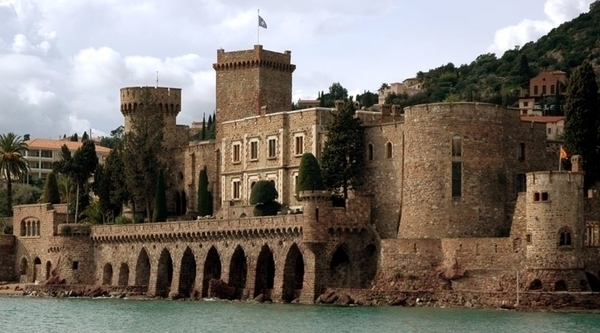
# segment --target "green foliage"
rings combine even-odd
[[[368,108],[378,103],[378,98],[379,98],[378,94],[373,93],[369,91],[364,91],[363,94],[358,94],[355,99],[359,102],[362,107]]]
[[[348,190],[360,187],[361,183],[361,175],[364,171],[365,166],[364,155],[365,149],[364,128],[360,119],[354,117],[355,110],[352,102],[346,104],[342,110],[335,114],[333,120],[328,127],[327,141],[325,143],[321,163],[323,179],[326,187],[337,193],[341,190],[344,199],[348,199]]]
[[[55,204],[59,204],[61,201],[60,194],[57,181],[54,172],[50,172],[46,178],[43,195],[41,201],[41,202]]]
[[[21,137],[11,132],[0,135],[0,178],[3,178],[6,182],[7,197],[6,202],[5,211],[7,215],[12,216],[12,183],[13,179],[17,179],[28,173],[29,169],[28,162],[24,156],[28,150],[28,146]]]
[[[70,137],[70,141],[74,142],[78,142],[79,141],[78,136],[78,135],[79,134],[75,133]]]
[[[302,155],[300,163],[298,175],[298,179],[296,185],[296,195],[298,195],[300,191],[321,190],[325,190],[325,187],[321,173],[321,169],[317,160],[315,156],[311,153],[306,153]]]
[[[157,180],[153,214],[152,218],[152,222],[165,222],[167,217],[166,187],[164,176],[162,168],[158,173]]]
[[[115,220],[115,224],[131,224],[135,222],[130,218],[125,216],[118,216]]]
[[[80,217],[85,221],[89,222],[92,224],[100,224],[104,223],[105,219],[100,203],[97,201],[93,201],[92,203],[87,206],[85,210],[81,213]]]
[[[125,134],[123,156],[123,167],[126,185],[134,205],[140,204],[146,210],[146,219],[151,220],[152,205],[156,190],[156,182],[159,170],[164,168],[158,157],[164,152],[163,141],[163,128],[164,121],[159,107],[149,90],[154,88],[148,88],[143,91],[142,100],[143,102],[138,108],[137,112],[144,115],[143,117],[136,117],[132,124],[131,130]]]
[[[13,206],[20,205],[25,205],[38,203],[43,193],[42,190],[37,187],[30,185],[23,184],[23,185],[19,184],[16,187],[13,194]]]
[[[110,137],[102,137],[99,144],[100,146],[107,147],[113,149],[114,149],[121,145],[123,141],[124,135],[124,126],[121,125],[115,129],[110,132]]]
[[[207,216],[213,214],[212,196],[208,189],[208,178],[206,169],[206,165],[199,173],[199,182],[197,196],[198,200],[197,204],[198,210],[198,216]]]
[[[252,188],[250,198],[250,205],[262,204],[278,199],[278,193],[273,182],[266,180],[260,180],[256,182]]]
[[[596,76],[590,63],[586,63],[575,70],[568,81],[565,108],[565,123],[563,135],[567,152],[571,155],[582,155],[584,162],[583,166],[586,173],[585,178],[586,188],[589,188],[598,178],[599,170],[598,163],[600,160],[597,149],[598,143],[598,130],[600,106]]]
[[[208,121],[205,120],[205,115],[203,116],[202,127],[200,131],[190,137],[191,140],[201,141],[206,140],[211,140],[215,139],[216,129],[216,116],[213,112],[213,115],[209,115]]]
[[[89,138],[89,136],[85,130],[82,136],[82,142],[88,140]]]
[[[258,217],[259,216],[273,216],[277,215],[277,212],[281,209],[281,205],[279,202],[275,201],[269,201],[269,202],[262,204],[258,204],[254,207],[253,211],[253,215]]]
[[[336,100],[348,100],[348,93],[347,89],[342,86],[339,82],[337,82],[332,84],[329,88],[329,92],[325,94],[321,93],[318,98],[320,101],[320,106],[327,107],[333,107]]]

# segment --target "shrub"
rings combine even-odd
[[[254,216],[270,216],[277,215],[277,212],[282,205],[274,200],[278,198],[278,193],[273,182],[266,180],[261,180],[256,182],[252,188],[250,199],[250,204],[256,205],[253,212]]]
[[[133,223],[133,220],[131,218],[124,216],[118,216],[115,220],[115,224],[129,224]]]
[[[159,172],[157,181],[155,197],[153,216],[152,217],[152,222],[162,222],[166,221],[167,215],[166,192],[166,187],[162,168]]]
[[[325,189],[321,173],[321,169],[315,156],[311,153],[306,153],[302,155],[302,156],[299,168],[298,179],[296,185],[296,195],[298,195],[300,191],[321,190]]]

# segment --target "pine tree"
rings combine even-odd
[[[89,137],[86,131],[85,130],[82,136],[82,140],[81,138],[82,142],[84,141],[86,141],[90,138]]]
[[[207,175],[206,166],[200,171],[199,177],[198,190],[198,200],[197,204],[198,210],[198,216],[208,216],[213,214],[212,209],[212,196],[208,189],[208,179]]]
[[[152,222],[162,222],[166,221],[167,213],[166,192],[166,188],[164,176],[162,168],[160,169],[157,180],[153,214],[152,218]]]
[[[328,133],[323,152],[321,163],[323,179],[326,187],[338,193],[341,191],[344,199],[348,199],[348,190],[359,188],[362,184],[360,175],[364,172],[365,163],[364,158],[365,143],[364,140],[364,130],[360,119],[354,117],[355,109],[352,100],[348,100],[345,104],[344,108],[334,115],[333,121],[328,127]]]
[[[300,191],[323,190],[325,189],[322,176],[320,167],[316,158],[312,153],[306,153],[302,155],[300,163],[298,175],[298,179],[296,185],[296,195],[298,195]]]
[[[45,203],[55,204],[59,204],[61,200],[60,199],[60,195],[59,191],[58,186],[54,172],[50,172],[46,178],[43,195],[41,201]]]
[[[597,150],[598,142],[598,130],[600,106],[598,95],[598,86],[596,80],[596,76],[590,63],[586,62],[575,70],[572,74],[568,82],[565,106],[565,125],[563,134],[566,148],[569,155],[582,155],[583,159],[583,167],[585,171],[585,187],[588,188],[595,183],[598,178],[599,167],[598,166],[599,158]]]

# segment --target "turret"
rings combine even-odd
[[[303,204],[303,215],[304,220],[303,225],[303,242],[308,243],[324,243],[328,241],[328,228],[330,221],[332,211],[331,192],[327,191],[301,191],[299,194]]]

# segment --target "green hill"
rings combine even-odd
[[[527,88],[529,79],[535,76],[542,70],[561,70],[568,73],[588,59],[596,68],[600,54],[600,6],[594,6],[591,10],[568,22],[564,23],[536,41],[507,51],[499,58],[494,53],[482,54],[469,64],[464,64],[458,67],[451,63],[423,72],[418,72],[417,77],[423,84],[424,91],[413,96],[399,95],[390,95],[385,101],[389,104],[399,104],[403,107],[417,104],[447,101],[479,101],[514,106],[522,92],[521,88]]]

